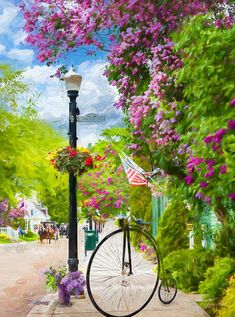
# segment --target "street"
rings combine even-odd
[[[35,301],[40,300],[41,296],[47,292],[45,288],[45,282],[43,276],[43,271],[50,266],[58,266],[67,264],[67,248],[68,240],[64,238],[57,243],[53,241],[49,245],[45,240],[43,244],[36,242],[27,243],[1,244],[0,247],[0,299],[0,317],[25,317],[28,311],[32,308]]]

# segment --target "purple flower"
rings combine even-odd
[[[200,199],[203,198],[203,194],[201,192],[197,192],[195,195],[195,199],[196,198]]]
[[[230,106],[235,106],[235,99],[234,97],[230,103]]]
[[[211,202],[211,198],[207,196],[205,196],[204,199],[205,202],[210,203]]]
[[[220,130],[216,131],[214,141],[214,142],[218,143],[216,142],[221,142],[222,138],[224,135],[225,133],[226,135],[227,130],[225,129],[221,129],[223,128],[219,129]]]
[[[227,171],[226,165],[222,165],[221,167],[220,165],[220,172],[221,174],[225,174]]]
[[[194,182],[193,177],[188,175],[188,176],[185,177],[185,181],[187,185],[190,185]]]
[[[201,159],[197,157],[191,157],[188,161],[187,166],[188,170],[192,172],[194,168],[195,165],[197,165],[201,164],[204,160],[205,159]]]
[[[228,196],[231,200],[235,200],[235,193],[230,193]]]
[[[208,178],[213,176],[214,172],[214,170],[213,169],[209,169],[211,170],[203,176],[206,178]]]
[[[235,130],[235,121],[233,120],[228,120],[228,128],[231,130]]]
[[[140,249],[140,250],[144,252],[145,251],[147,250],[147,245],[145,244],[141,244]]]
[[[204,138],[204,142],[207,144],[211,143],[213,139],[213,135],[210,135]]]
[[[200,187],[203,188],[207,187],[208,185],[208,183],[206,182],[200,182]]]

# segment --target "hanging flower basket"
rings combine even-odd
[[[82,148],[80,148],[74,149],[69,146],[66,147],[58,150],[54,152],[49,153],[50,157],[49,157],[51,165],[57,170],[62,173],[72,173],[76,175],[82,175],[83,173],[88,171],[88,170],[93,168],[93,159],[89,152],[89,150]]]

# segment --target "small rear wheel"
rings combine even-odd
[[[158,290],[158,295],[161,302],[165,304],[169,304],[173,301],[176,296],[177,292],[177,288],[175,280],[172,278],[167,278],[163,280],[162,281]]]

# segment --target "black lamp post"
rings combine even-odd
[[[74,173],[69,173],[69,250],[68,263],[70,272],[74,272],[78,270],[78,254],[77,231],[77,198],[76,194],[77,186],[77,179]],[[71,147],[75,149],[77,145],[77,132],[76,128],[77,120],[77,115],[79,115],[79,109],[77,106],[76,99],[78,95],[82,79],[81,75],[71,75],[64,78],[68,97],[70,98],[69,109],[69,143]]]

